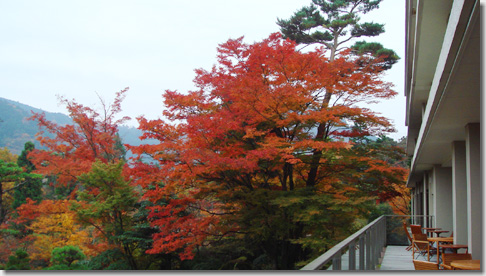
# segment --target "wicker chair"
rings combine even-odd
[[[452,270],[452,268],[450,265],[452,261],[461,260],[472,260],[472,258],[471,254],[467,254],[449,253],[443,253],[442,256],[443,263],[441,265],[442,268],[446,270]]]
[[[437,254],[437,249],[434,247],[430,245],[430,243],[427,239],[427,235],[422,233],[418,233],[420,234],[413,234],[413,245],[414,243],[413,250],[413,257],[415,260],[415,253],[416,253],[420,254],[417,256],[423,256],[425,259],[425,254],[427,254],[427,261],[430,261],[430,255],[434,255]]]
[[[421,225],[412,225],[411,223],[410,227],[412,234],[412,235],[419,234],[423,234],[422,227]]]
[[[410,251],[413,247],[414,246],[412,238],[410,235],[409,231],[408,231],[406,222],[403,222],[403,227],[405,231],[405,232],[410,244],[406,249],[408,251]]]
[[[439,266],[437,263],[424,261],[417,260],[413,260],[413,265],[414,263],[415,270],[439,270]]]

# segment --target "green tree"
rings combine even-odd
[[[14,254],[10,256],[6,265],[5,269],[8,270],[30,270],[30,266],[29,263],[30,259],[26,251],[21,249],[18,249]]]
[[[377,36],[385,31],[384,24],[370,22],[360,23],[360,14],[365,14],[379,7],[381,0],[312,0],[312,5],[299,9],[289,20],[278,19],[277,23],[280,27],[281,31],[285,38],[289,38],[300,44],[312,44],[317,43],[326,47],[330,52],[331,63],[346,43],[356,38]],[[394,50],[386,49],[379,43],[369,43],[362,41],[357,43],[351,48],[358,54],[368,53],[377,56],[385,55],[385,68],[388,69],[399,59]]]
[[[61,247],[53,249],[51,256],[52,256],[50,261],[52,265],[46,269],[48,270],[82,270],[87,268],[78,262],[85,259],[86,257],[82,251],[78,247],[69,245],[67,246]]]
[[[312,5],[299,9],[289,20],[278,19],[277,23],[280,27],[285,38],[289,38],[301,44],[312,44],[317,43],[322,45],[330,51],[329,63],[333,63],[340,53],[347,54],[345,44],[359,37],[371,37],[376,36],[384,32],[384,25],[376,23],[360,23],[360,14],[365,14],[379,7],[380,0],[312,0]],[[387,49],[378,43],[370,43],[361,41],[350,47],[357,58],[356,62],[358,66],[364,68],[377,58],[382,60],[375,65],[382,70],[389,69],[399,58],[393,50]],[[323,155],[322,150],[314,150],[311,166],[307,179],[307,186],[315,186],[318,177],[319,161]],[[338,100],[341,94],[336,86],[326,88],[322,105],[323,109],[328,108],[333,97]],[[316,141],[327,141],[329,130],[327,124],[320,124],[317,129]]]
[[[323,51],[303,53],[296,49],[296,42],[281,39],[280,34],[273,34],[262,42],[249,45],[242,42],[242,38],[229,41],[218,49],[218,64],[210,71],[198,70],[196,80],[199,90],[184,94],[168,90],[165,95],[167,121],[139,119],[140,129],[146,131],[143,137],[159,139],[159,144],[129,148],[136,154],[152,156],[154,164],[136,163],[137,180],[143,189],[156,183],[158,189],[145,191],[145,198],[153,201],[166,200],[167,205],[155,205],[150,214],[152,225],[159,227],[160,233],[154,234],[153,248],[148,253],[179,253],[181,260],[190,260],[203,247],[210,247],[216,256],[216,247],[230,243],[235,245],[229,260],[221,253],[224,268],[268,267],[275,269],[294,269],[298,263],[343,239],[349,234],[376,193],[389,197],[391,185],[403,172],[369,156],[356,155],[349,137],[386,133],[391,128],[387,118],[376,116],[371,110],[355,107],[355,103],[389,98],[396,94],[381,80],[379,67],[363,69],[352,55],[343,55],[331,62],[323,56]],[[354,121],[365,127],[360,131],[348,131]],[[331,105],[324,97],[327,93],[335,98]],[[242,247],[237,239],[246,240]],[[199,265],[207,264],[201,257]]]
[[[26,176],[21,185],[16,186],[14,190],[14,200],[12,206],[15,209],[22,204],[26,202],[26,198],[29,198],[38,202],[42,201],[42,180],[38,177],[34,177]],[[24,168],[26,173],[31,173],[35,168],[34,164],[28,159],[28,154],[35,149],[34,143],[30,142],[26,142],[23,150],[17,160],[17,166]]]
[[[25,173],[22,168],[13,162],[6,162],[0,159],[0,224],[3,223],[7,216],[10,204],[4,203],[5,196],[18,186],[23,185],[26,177],[38,178],[40,176],[33,174]],[[13,183],[15,185],[11,187]]]
[[[129,182],[124,179],[122,173],[125,163],[121,161],[114,163],[104,163],[100,161],[96,161],[93,165],[91,171],[78,177],[79,181],[84,184],[85,190],[78,193],[78,200],[82,202],[78,204],[73,203],[73,208],[76,212],[79,220],[86,225],[91,225],[100,231],[110,244],[120,246],[128,262],[132,269],[137,269],[137,265],[133,255],[134,245],[125,239],[126,232],[131,230],[133,226],[133,219],[131,214],[136,210],[136,203],[138,198]]]
[[[116,248],[114,249],[110,249],[100,253],[96,256],[92,257],[86,264],[88,269],[93,270],[128,270],[132,269],[129,263],[127,263],[125,255],[120,249]]]

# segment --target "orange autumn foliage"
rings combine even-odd
[[[273,34],[261,43],[245,44],[242,39],[230,40],[218,47],[218,63],[209,71],[197,69],[195,81],[198,89],[187,93],[167,90],[164,95],[166,109],[164,113],[167,120],[148,120],[142,117],[138,118],[144,139],[157,139],[159,143],[129,148],[142,157],[147,153],[156,163],[137,162],[133,169],[134,182],[147,189],[145,197],[155,203],[165,202],[165,205],[154,207],[151,214],[152,225],[159,227],[160,233],[154,236],[154,245],[148,253],[179,252],[182,259],[194,257],[193,251],[207,240],[239,231],[239,227],[231,222],[234,215],[248,206],[238,194],[257,190],[290,191],[306,187],[316,189],[317,194],[324,193],[333,195],[336,202],[352,201],[359,196],[368,199],[372,196],[387,198],[395,194],[391,186],[402,172],[370,157],[356,156],[349,138],[385,133],[393,130],[390,121],[357,104],[393,97],[396,93],[391,88],[392,84],[381,81],[381,67],[372,65],[380,60],[370,60],[366,63],[360,62],[348,51],[344,51],[332,61],[326,58],[322,48],[306,53],[298,51],[294,42],[282,39],[279,34]],[[383,182],[364,183],[370,176],[376,177]],[[362,125],[362,129],[352,128],[353,124]]]
[[[393,212],[398,215],[410,215],[410,203],[411,199],[410,188],[406,187],[406,185],[404,184],[393,184],[395,189],[400,193],[399,195],[389,200],[389,203],[392,208]]]
[[[34,113],[30,120],[36,120],[39,126],[52,135],[45,135],[43,131],[37,134],[37,138],[47,150],[34,150],[28,156],[36,168],[35,172],[50,177],[53,181],[49,185],[64,188],[68,193],[66,200],[44,201],[39,204],[40,208],[36,209],[32,201],[19,207],[19,219],[25,222],[31,220],[30,229],[36,233],[36,239],[33,245],[35,249],[34,258],[48,260],[52,249],[66,245],[77,245],[88,257],[116,246],[106,241],[102,234],[104,229],[97,229],[97,225],[87,226],[79,220],[79,211],[90,210],[90,206],[83,202],[74,201],[78,195],[78,189],[95,195],[99,192],[96,187],[89,187],[80,181],[80,177],[90,172],[96,162],[107,164],[115,163],[124,158],[124,149],[118,136],[118,126],[130,118],[124,117],[118,119],[118,115],[121,111],[121,105],[128,88],[116,93],[115,101],[109,106],[102,101],[102,111],[97,111],[90,107],[62,98],[61,103],[65,105],[73,122],[72,124],[59,125],[46,119],[44,114],[38,114]],[[75,202],[76,203],[77,213],[68,209]]]
[[[93,234],[93,229],[81,227],[83,226],[76,222],[76,213],[70,209],[71,203],[69,200],[44,200],[38,204],[28,198],[26,203],[18,207],[17,211],[19,215],[17,222],[22,223],[29,222],[27,229],[32,231],[32,242],[29,247],[30,258],[34,260],[40,260],[49,261],[51,256],[51,251],[55,248],[71,245],[79,247],[86,256],[94,256],[102,252],[105,248],[99,245],[95,245],[95,240]]]
[[[47,175],[53,175],[57,176],[56,183],[66,186],[75,182],[78,176],[89,171],[93,163],[98,159],[106,162],[118,158],[120,154],[115,146],[116,142],[116,136],[119,125],[130,118],[126,117],[119,119],[114,118],[121,110],[121,103],[125,97],[127,88],[117,93],[114,101],[112,105],[108,107],[102,101],[103,107],[103,111],[101,114],[91,108],[69,100],[60,97],[60,102],[65,105],[73,122],[74,123],[62,126],[47,120],[44,114],[34,113],[30,120],[37,121],[38,125],[45,130],[36,135],[42,146],[46,147],[49,150],[34,150],[29,155],[30,159],[36,167],[36,173]],[[45,131],[54,135],[53,139],[43,133]]]

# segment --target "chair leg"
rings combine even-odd
[[[429,260],[426,255],[426,254],[425,250],[424,252],[417,252],[420,254],[417,256],[417,260],[419,257],[422,257],[425,262],[425,260],[429,261]]]

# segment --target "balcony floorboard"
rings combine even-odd
[[[412,251],[406,251],[407,246],[387,246],[380,268],[380,270],[394,270],[401,271],[406,270],[411,271],[409,270],[414,270],[412,255]]]

